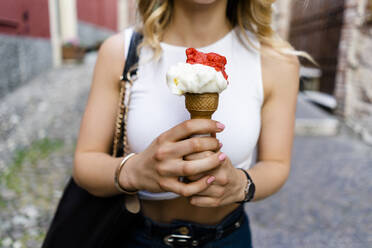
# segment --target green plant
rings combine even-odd
[[[8,167],[2,175],[0,175],[0,185],[4,185],[8,188],[20,193],[22,191],[19,187],[20,183],[20,179],[17,175],[21,172],[23,164],[28,163],[34,166],[39,161],[48,157],[51,153],[56,151],[63,147],[63,141],[58,139],[52,140],[48,138],[44,138],[33,142],[28,146],[24,148],[17,150],[14,155],[12,163]]]

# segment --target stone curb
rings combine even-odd
[[[307,136],[333,136],[338,134],[339,126],[339,121],[336,119],[314,119],[308,118],[310,119],[296,119],[295,128],[295,133],[296,135]]]
[[[298,98],[296,114],[295,133],[296,135],[307,136],[333,136],[337,134],[340,126],[339,120],[330,114],[324,111],[305,99],[305,96],[299,93]]]

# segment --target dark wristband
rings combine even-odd
[[[246,176],[247,180],[247,185],[245,189],[245,197],[243,201],[236,202],[239,203],[245,203],[250,201],[254,198],[255,190],[255,185],[252,180],[247,171],[241,168],[238,168],[243,171]]]

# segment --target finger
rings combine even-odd
[[[225,192],[225,187],[211,183],[210,187],[206,188],[205,190],[198,193],[194,196],[202,196],[215,198],[219,198],[223,197],[223,196]]]
[[[196,175],[186,177],[189,181],[193,181],[197,180],[205,175],[207,175],[214,176],[215,178],[213,185],[225,186],[231,181],[226,172],[226,170],[224,170],[222,166],[227,161],[224,161],[221,165],[216,168],[213,169]],[[223,187],[222,187],[223,189],[225,188]]]
[[[193,120],[188,120],[183,122],[167,131],[160,136],[162,140],[167,141],[176,141],[184,139],[191,136],[191,135],[198,134],[202,134],[217,133],[223,131],[225,127],[223,124],[213,120],[205,119],[191,119]]]
[[[195,175],[186,177],[189,181],[193,181],[197,180],[205,175],[211,175],[215,177],[214,185],[218,185],[223,186],[227,185],[230,181],[228,176],[227,175],[226,170],[223,169],[223,166],[226,161],[223,161],[220,166],[217,167],[211,170]]]
[[[218,139],[211,137],[195,137],[187,139],[178,142],[172,143],[171,143],[173,148],[174,156],[177,157],[182,157],[190,154],[208,151],[215,151],[219,149],[220,143]]]
[[[224,153],[218,152],[213,155],[206,158],[197,160],[189,161],[184,161],[180,166],[174,167],[172,168],[174,169],[173,173],[178,173],[175,175],[182,176],[192,176],[200,174],[216,168],[225,162],[226,156]]]
[[[207,172],[209,176],[210,175],[211,175],[215,176],[215,180],[213,184],[215,185],[224,186],[225,186],[231,182],[231,178],[228,175],[228,173],[224,167],[225,160],[220,166],[214,169]]]
[[[206,158],[215,154],[215,152],[209,151],[205,151],[203,152],[193,153],[186,156],[184,156],[184,160],[189,161],[201,159]]]
[[[215,154],[215,152],[207,151],[205,152],[203,152],[191,154],[185,157],[184,156],[184,160],[189,161],[206,158]],[[199,180],[199,179],[208,174],[208,175],[212,175],[213,170],[212,170],[210,171],[209,171],[192,176],[184,177],[189,181],[187,182],[194,181]]]
[[[203,173],[193,176],[185,177],[188,181],[189,182],[198,180],[206,175],[207,175],[208,172],[204,173]],[[210,175],[209,173],[208,175]]]
[[[206,196],[192,196],[190,199],[190,204],[195,205],[193,206],[204,207],[217,207],[221,206],[222,202],[223,201],[219,198],[210,197]]]
[[[216,138],[208,137],[195,137],[187,139],[177,142],[173,143],[169,142],[163,144],[159,147],[153,157],[158,160],[163,160],[167,158],[184,158],[185,155],[202,152],[209,151],[217,151],[222,145]]]
[[[204,176],[204,177],[194,182],[191,182],[186,184],[181,182],[176,178],[168,178],[163,180],[159,183],[162,189],[166,191],[173,192],[180,195],[185,197],[189,197],[205,190],[209,186],[211,182],[207,180],[209,180],[210,176]]]

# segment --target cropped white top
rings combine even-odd
[[[227,89],[220,94],[219,106],[212,118],[226,125],[225,131],[216,135],[223,145],[222,150],[229,158],[235,167],[247,169],[251,166],[253,152],[259,136],[261,124],[261,108],[263,101],[263,91],[260,54],[257,48],[261,47],[254,35],[247,31],[251,43],[245,41],[243,36],[238,34],[238,30],[234,29],[221,39],[210,45],[197,49],[204,52],[215,52],[227,57],[226,71],[229,83]],[[185,47],[175,46],[161,42],[163,53],[159,61],[149,60],[152,56],[152,49],[145,47],[141,50],[138,71],[138,78],[133,84],[128,115],[127,130],[129,146],[132,152],[138,153],[146,149],[155,138],[165,131],[190,118],[189,113],[186,109],[184,96],[172,95],[166,83],[166,73],[170,66],[180,62],[186,62]],[[141,199],[152,200],[160,200],[176,198],[178,195],[170,192],[154,193],[140,190],[139,195]],[[133,29],[126,29],[124,33],[125,37],[125,53],[127,53]]]

